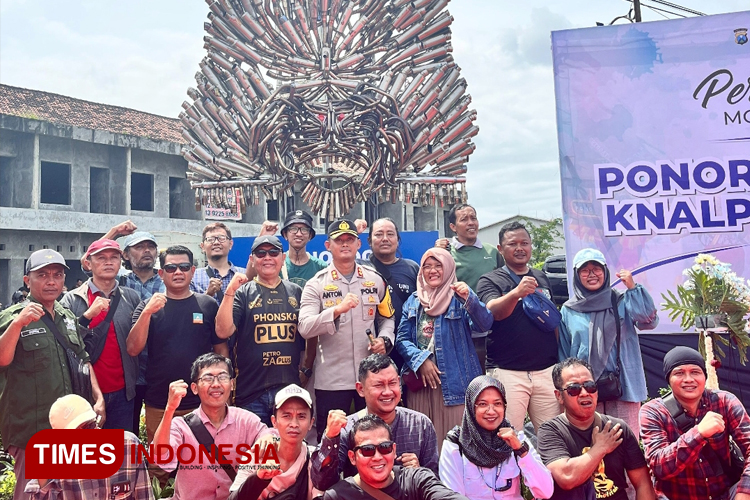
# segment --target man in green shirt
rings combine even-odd
[[[57,299],[64,285],[66,264],[61,254],[45,248],[31,254],[26,264],[26,274],[23,279],[30,291],[27,300],[11,307],[0,313],[0,432],[4,444],[15,460],[14,470],[17,480],[13,500],[24,498],[24,489],[28,481],[25,476],[25,448],[32,435],[41,430],[50,428],[48,417],[50,407],[58,398],[73,392],[66,350],[70,347],[83,361],[89,361],[75,315],[61,306]],[[96,414],[105,417],[104,400],[92,368],[90,368]],[[65,345],[61,345],[42,319],[45,315],[49,316],[65,340]]]
[[[452,239],[442,238],[437,240],[435,245],[450,251],[456,263],[456,280],[465,282],[476,293],[479,278],[483,275],[503,266],[504,261],[496,246],[486,243],[482,243],[478,238],[479,225],[475,209],[470,204],[456,204],[449,213],[449,228],[456,233]],[[486,355],[486,337],[488,332],[480,334],[471,333],[481,366],[484,370]]]

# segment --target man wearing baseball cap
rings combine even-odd
[[[123,260],[125,268],[131,270],[119,277],[119,285],[135,290],[139,295],[142,301],[147,300],[155,293],[164,293],[166,289],[163,280],[155,269],[158,248],[156,239],[153,234],[145,231],[136,231],[122,239]],[[146,370],[148,359],[147,349],[146,348],[138,355],[139,371],[136,386],[136,395],[134,399],[133,428],[138,429],[141,411],[146,393]]]
[[[676,346],[665,355],[663,363],[665,377],[672,391],[670,395],[648,401],[640,409],[640,425],[645,454],[655,480],[655,489],[658,497],[672,500],[693,499],[721,499],[750,500],[750,419],[742,403],[730,392],[705,388],[706,378],[705,362],[700,353],[686,346]],[[733,444],[744,459],[744,470],[734,469],[738,464],[729,456]]]
[[[72,349],[81,360],[89,360],[76,316],[56,301],[62,289],[65,279],[65,271],[68,267],[62,255],[49,248],[32,253],[26,263],[24,282],[30,289],[27,300],[12,306],[0,313],[0,377],[4,382],[0,387],[0,432],[4,445],[15,460],[14,470],[17,481],[13,499],[25,498],[24,491],[27,481],[25,474],[25,448],[32,435],[41,430],[50,428],[46,413],[57,398],[73,392],[70,371],[67,362],[66,349]],[[104,416],[104,401],[93,370],[90,370],[96,413]],[[47,321],[58,331],[53,334]],[[57,340],[58,336],[65,341],[64,346]]]
[[[325,427],[329,410],[340,408],[349,408],[353,400],[358,411],[365,407],[365,400],[355,391],[359,362],[371,353],[387,354],[392,349],[394,340],[394,311],[385,281],[376,271],[355,262],[361,243],[354,221],[339,218],[328,226],[326,247],[332,257],[332,264],[308,281],[302,295],[299,326],[300,334],[307,339],[318,337],[318,351],[315,361],[315,389],[317,409],[317,429],[319,440]],[[368,330],[379,333],[377,337],[367,335]]]
[[[92,272],[92,277],[79,287],[66,294],[61,304],[72,311],[78,318],[80,324],[88,330],[84,337],[86,349],[89,354],[107,406],[107,418],[103,427],[113,429],[122,429],[133,432],[133,409],[139,366],[137,357],[130,356],[127,352],[126,342],[132,323],[132,315],[141,300],[139,294],[130,288],[119,286],[117,279],[122,255],[119,245],[111,239],[100,239],[90,245],[84,257]]]
[[[120,497],[116,494],[128,494],[127,498],[135,500],[153,500],[153,494],[144,457],[138,460],[132,454],[141,443],[134,434],[126,431],[123,444],[124,452],[122,464],[117,473],[107,478],[91,479],[34,479],[27,485],[26,490],[31,500],[45,500],[59,497],[68,499],[109,498]],[[99,419],[89,403],[81,396],[71,394],[62,397],[55,401],[49,411],[49,419],[52,429],[97,429],[99,424]]]
[[[304,440],[305,436],[311,429],[314,421],[312,399],[309,392],[295,384],[290,384],[276,393],[274,404],[274,412],[271,420],[279,435],[278,456],[280,464],[265,464],[276,468],[246,468],[240,469],[230,490],[229,500],[254,500],[258,498],[266,498],[283,494],[289,498],[308,500],[323,495],[321,491],[315,490],[311,480],[310,467],[310,457],[315,447],[307,446]]]
[[[222,301],[216,320],[216,334],[221,339],[227,339],[237,332],[233,357],[238,372],[235,404],[254,413],[270,427],[275,395],[280,389],[288,384],[301,382],[299,373],[301,354],[305,349],[305,341],[298,333],[298,318],[302,289],[291,281],[280,279],[279,274],[285,258],[281,242],[277,237],[268,235],[256,237],[251,249],[256,276],[250,281],[244,273],[235,274],[226,289],[225,296],[231,299]]]

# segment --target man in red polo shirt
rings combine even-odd
[[[138,370],[138,359],[127,353],[126,341],[132,324],[132,315],[141,300],[139,295],[133,289],[118,286],[117,275],[120,268],[122,254],[118,244],[114,240],[103,239],[93,242],[84,256],[92,272],[92,277],[82,285],[65,295],[61,303],[78,317],[80,325],[85,328],[84,341],[105,401],[106,417],[104,428],[121,429],[134,432],[132,414]]]

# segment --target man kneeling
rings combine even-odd
[[[465,497],[445,487],[430,469],[422,467],[403,468],[399,466],[394,467],[394,460],[396,456],[396,446],[393,440],[390,427],[378,415],[368,414],[356,422],[352,427],[350,448],[348,454],[349,461],[356,467],[358,474],[337,483],[325,493],[324,500],[363,500],[368,499],[407,498],[411,500],[467,500]]]
[[[304,439],[314,423],[312,400],[309,392],[293,383],[277,392],[274,403],[274,410],[271,419],[274,428],[279,432],[278,455],[279,462],[276,468],[260,468],[256,470],[241,467],[231,488],[230,500],[250,500],[263,499],[283,494],[283,498],[298,500],[309,500],[323,495],[321,491],[315,490],[310,479],[310,457],[313,447],[306,446]]]

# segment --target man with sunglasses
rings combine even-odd
[[[125,430],[135,432],[133,418],[139,363],[137,356],[128,355],[126,341],[132,325],[132,313],[141,301],[139,294],[132,289],[120,286],[117,277],[121,265],[122,253],[118,243],[109,239],[101,239],[91,243],[85,257],[93,276],[81,286],[71,291],[63,297],[61,304],[71,310],[78,318],[80,325],[88,329],[84,341],[105,400],[106,414],[104,428]]]
[[[155,293],[136,308],[132,318],[132,326],[126,342],[129,355],[136,356],[147,346],[149,354],[146,376],[147,389],[145,394],[146,416],[146,428],[149,442],[153,439],[168,402],[169,384],[176,378],[189,380],[192,362],[201,355],[211,351],[228,356],[226,341],[218,338],[215,332],[215,322],[218,306],[214,300],[206,295],[195,293],[190,290],[191,279],[195,270],[192,252],[186,247],[175,244],[159,254],[160,267],[159,274],[166,287],[166,293]],[[174,413],[179,416],[186,414],[197,408],[201,402],[197,395],[190,394],[183,398]]]
[[[124,454],[120,469],[110,477],[95,479],[37,479],[30,481],[25,490],[31,500],[50,500],[60,498],[68,500],[84,500],[94,498],[127,498],[131,500],[153,500],[154,496],[147,470],[147,462],[143,456],[138,460],[132,455],[141,443],[134,433],[125,431],[123,444]],[[49,421],[52,429],[98,429],[100,424],[100,419],[86,400],[79,396],[71,394],[58,399],[49,410]]]
[[[553,366],[552,375],[556,396],[564,409],[564,413],[541,424],[538,434],[538,452],[555,480],[555,489],[551,500],[573,500],[601,498],[616,500],[628,500],[628,479],[635,490],[635,500],[656,500],[648,468],[636,437],[624,421],[596,412],[597,396],[597,387],[590,367],[586,361],[575,358],[569,358]]]
[[[313,482],[318,489],[325,490],[337,482],[341,472],[346,477],[354,475],[357,471],[347,459],[350,441],[351,429],[356,422],[367,414],[373,414],[378,416],[391,427],[392,439],[397,443],[399,451],[396,461],[404,467],[426,467],[438,474],[438,453],[437,438],[434,426],[426,415],[399,405],[401,398],[400,380],[395,362],[389,357],[381,354],[372,354],[360,362],[356,387],[359,394],[365,399],[367,409],[346,417],[344,410],[336,409],[329,412],[326,428],[318,450],[313,454],[311,474]]]
[[[424,467],[408,468],[393,465],[398,452],[396,444],[393,440],[391,428],[378,415],[369,414],[357,421],[352,428],[350,448],[347,454],[349,460],[359,474],[339,482],[325,492],[324,500],[383,500],[407,498],[411,500],[463,500],[467,498],[445,487],[432,471]]]
[[[750,417],[741,402],[731,393],[719,390],[706,389],[706,373],[704,360],[700,353],[686,346],[676,346],[666,354],[663,361],[664,374],[672,391],[670,396],[649,400],[640,410],[641,433],[645,452],[655,478],[655,487],[660,496],[672,500],[723,499],[750,500]],[[744,468],[740,474],[738,461],[730,457],[730,436],[736,445],[736,449],[744,458]]]
[[[233,244],[231,230],[223,222],[213,222],[204,227],[202,235],[203,239],[200,246],[208,261],[206,266],[196,269],[191,282],[191,290],[214,297],[217,303],[221,303],[227,287],[234,275],[238,273],[244,273],[246,269],[235,266],[227,259]]]
[[[298,317],[302,290],[298,285],[278,277],[285,258],[280,240],[275,236],[259,236],[254,240],[251,250],[256,277],[249,281],[244,273],[235,274],[225,293],[226,300],[222,302],[217,316],[216,329],[219,338],[227,339],[237,332],[235,345],[232,355],[238,371],[238,380],[235,398],[235,404],[256,414],[265,424],[270,426],[276,393],[287,385],[300,382],[300,364],[301,354],[305,349],[305,341],[298,333]]]

